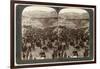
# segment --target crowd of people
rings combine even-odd
[[[24,60],[29,60],[44,59],[51,59],[66,58],[77,58],[88,57],[89,55],[89,37],[88,33],[84,33],[84,30],[82,29],[70,29],[63,26],[58,26],[60,27],[49,27],[42,30],[43,29],[38,29],[34,30],[34,28],[32,31],[28,30],[26,32],[24,35],[23,37],[22,35],[22,45],[23,43],[21,50],[22,48],[21,53],[21,59]]]

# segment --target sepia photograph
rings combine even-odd
[[[69,8],[71,7],[61,9],[57,14],[57,11],[53,8],[44,6],[40,6],[34,5],[33,6],[29,6],[24,9],[22,13],[22,21],[21,25],[22,35],[22,40],[21,55],[21,59],[23,60],[27,60],[48,59],[66,58],[88,57],[89,55],[89,21],[89,14],[86,10],[79,8]]]
[[[14,45],[11,47],[13,48],[12,51],[12,64],[17,67],[26,66],[26,67],[29,66],[37,67],[38,65],[42,66],[57,65],[72,64],[91,63],[95,63],[95,21],[95,6],[76,5],[64,4],[43,3],[35,2],[25,2],[27,3],[21,2],[14,2],[13,4],[14,8],[12,12],[13,12],[14,18],[12,15],[13,22],[12,20],[14,32],[13,33]]]

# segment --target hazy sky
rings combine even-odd
[[[57,11],[53,8],[45,6],[42,6],[38,5],[40,6],[34,5],[36,6],[32,5],[34,6],[29,6],[24,9],[22,13],[22,16],[25,16],[22,18],[22,22],[23,26],[24,24],[28,25],[32,25],[34,27],[40,28],[44,29],[42,28],[47,27],[55,24],[56,26],[57,24],[57,20],[58,22],[57,18],[58,14],[60,16],[64,16],[65,20],[64,19],[60,20],[62,19],[59,20],[63,22],[60,23],[65,22],[63,24],[67,23],[66,24],[68,25],[65,25],[66,27],[71,26],[74,28],[75,24],[74,25],[72,21],[70,22],[69,23],[71,23],[72,24],[68,24],[68,22],[67,20],[66,22],[66,14],[68,17],[72,17],[74,16],[69,14],[74,13],[78,13],[76,14],[75,14],[74,18],[77,17],[75,18],[79,17],[78,18],[81,16],[86,17],[82,15],[82,14],[86,13],[84,14],[88,15],[88,12],[86,10],[78,8],[73,7],[67,8],[69,7],[61,9],[59,13],[57,13]]]

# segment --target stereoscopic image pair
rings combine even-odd
[[[22,12],[21,23],[22,40],[21,53],[20,51],[21,55],[20,56],[21,60],[33,60],[51,59],[68,58],[80,58],[89,57],[90,52],[89,39],[89,21],[90,17],[88,11],[86,9],[73,7],[60,7],[44,6],[36,5],[32,5],[24,8]]]

